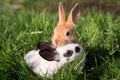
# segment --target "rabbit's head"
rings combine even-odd
[[[76,41],[75,38],[75,25],[78,20],[80,16],[79,7],[78,3],[75,4],[75,5],[70,12],[68,18],[66,22],[64,10],[62,3],[60,1],[59,5],[58,9],[59,7],[59,21],[57,25],[54,30],[54,33],[52,37],[52,44],[57,47],[63,46],[68,43],[71,42],[75,42]]]
[[[62,64],[63,64],[69,61],[70,62],[74,60],[79,54],[82,50],[82,48],[79,44],[75,43],[68,43],[67,45],[60,47],[56,48],[56,50],[59,54],[59,58],[58,56],[57,60],[58,58],[61,63]]]
[[[75,43],[70,43],[64,46],[56,48],[53,46],[47,43],[43,42],[38,42],[37,46],[40,50],[40,52],[39,53],[42,58],[48,61],[55,61],[63,63],[63,64],[69,61],[70,61],[70,62],[74,60],[77,55],[79,55],[79,54],[82,50],[81,46],[79,44]]]

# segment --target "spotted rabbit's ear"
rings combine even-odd
[[[53,61],[56,54],[55,50],[57,49],[48,43],[46,42],[38,42],[37,44],[37,48],[39,48],[40,49],[39,54],[40,56],[46,60],[51,61]]]
[[[38,42],[37,44],[37,48],[39,48],[41,50],[45,49],[51,46],[50,45],[50,44],[46,42]]]
[[[60,2],[59,5],[58,9],[59,11],[59,22],[60,24],[65,22],[65,15],[64,8],[62,2]]]
[[[53,49],[48,48],[50,49],[45,49],[40,51],[39,54],[40,56],[46,60],[50,61],[54,61],[55,59],[55,57],[57,53],[56,54],[55,49],[51,48]]]
[[[78,20],[80,16],[79,5],[77,2],[70,12],[68,18],[67,22],[70,23],[74,23],[75,24]]]

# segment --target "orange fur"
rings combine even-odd
[[[65,15],[63,6],[61,2],[59,4],[58,10],[59,8],[59,21],[57,25],[54,30],[54,33],[52,37],[52,44],[57,47],[63,46],[68,43],[70,42],[74,42],[75,40],[75,25],[76,21],[78,21],[80,14],[79,10],[79,6],[78,3],[74,6],[70,12],[69,17],[68,15],[68,19],[66,22],[65,17]],[[67,31],[69,35],[68,37],[67,35]]]

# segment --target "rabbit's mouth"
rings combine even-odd
[[[70,41],[66,40],[62,40],[64,41],[58,41],[58,43],[56,43],[57,48],[58,47],[61,47],[68,44],[75,43],[79,43],[75,40],[68,40]]]
[[[66,44],[71,43],[77,43],[77,41],[75,40],[69,40],[71,41],[66,41]]]
[[[57,40],[53,41],[53,45],[56,47],[61,47],[68,44],[73,43],[79,43],[75,40],[67,40],[63,39],[65,40]]]

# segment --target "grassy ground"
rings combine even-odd
[[[115,15],[108,12],[109,13],[104,13],[100,11],[96,12],[98,11],[92,10],[90,13],[89,9],[87,12],[83,13],[82,14],[79,21],[77,24],[76,30],[77,38],[80,44],[82,44],[85,51],[88,55],[87,56],[87,70],[82,74],[81,75],[78,67],[78,69],[74,69],[75,65],[79,62],[79,57],[72,63],[65,65],[60,72],[55,75],[54,80],[120,80],[120,16]],[[53,33],[53,29],[56,25],[58,20],[58,18],[57,14],[51,14],[45,11],[40,12],[28,11],[20,11],[9,10],[5,11],[1,11],[0,14],[0,79],[3,80],[49,80],[51,79],[43,78],[41,77],[32,72],[26,64],[24,60],[24,56],[28,51],[32,49],[36,49],[36,43],[39,41],[44,41],[51,42],[51,37]],[[31,34],[31,33],[36,31],[40,31],[43,33],[37,34]]]

